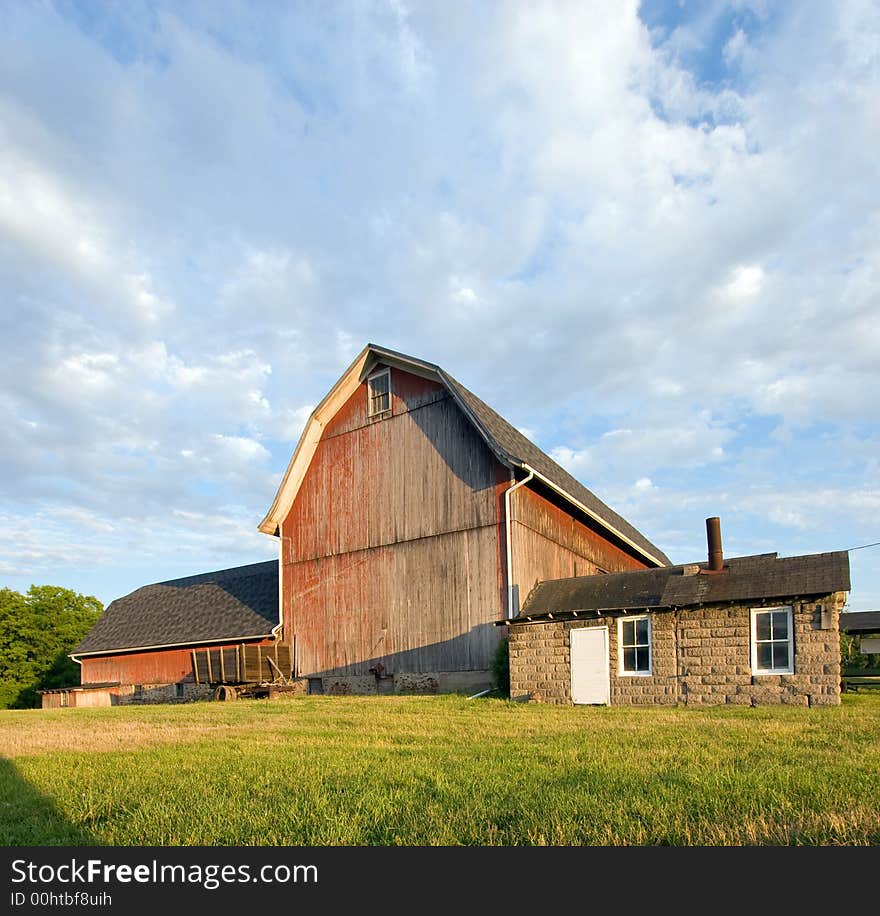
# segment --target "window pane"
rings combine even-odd
[[[789,647],[787,642],[773,643],[773,667],[780,669],[788,668],[789,664]]]
[[[390,409],[390,375],[385,374],[368,379],[369,401],[369,410],[371,415],[385,411]]]
[[[757,640],[767,640],[771,638],[770,621],[771,614],[766,612],[755,614],[755,632]]]
[[[757,646],[757,665],[759,669],[768,669],[772,668],[772,663],[773,659],[772,652],[772,645],[768,643],[759,643]]]
[[[772,614],[773,636],[774,640],[788,640],[788,615],[786,611],[777,611]]]
[[[649,671],[649,652],[648,648],[639,648],[635,650],[637,654],[637,670],[641,672],[645,672]]]
[[[624,646],[631,646],[635,644],[635,622],[631,621],[623,621],[622,626],[622,641]]]
[[[637,637],[636,644],[646,646],[649,644],[649,623],[648,619],[643,619],[635,622],[636,626],[636,633]]]
[[[636,650],[633,648],[625,648],[623,654],[623,670],[629,672],[636,671]]]

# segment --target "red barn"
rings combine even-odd
[[[252,646],[271,645],[279,638],[278,607],[278,566],[275,560],[148,585],[112,602],[71,656],[81,667],[81,687],[43,692],[42,708],[65,706],[101,706],[134,703],[158,703],[201,699],[211,694],[210,683],[196,683],[193,672],[193,651],[210,649],[219,670],[222,660],[228,662],[229,676],[218,670],[215,681],[243,679],[235,677],[235,660]]]
[[[666,566],[669,559],[652,543],[439,366],[371,344],[364,349],[312,413],[261,530],[277,538],[282,572],[280,602],[283,637],[293,653],[295,673],[309,680],[310,691],[344,692],[477,690],[491,685],[490,664],[502,631],[494,624],[515,614],[522,598],[541,580]]]
[[[278,539],[279,560],[147,586],[113,602],[72,656],[82,664],[82,690],[62,696],[44,695],[44,705],[74,705],[190,699],[209,694],[207,686],[193,679],[194,652],[237,645],[243,664],[246,644],[275,644],[301,689],[332,693],[478,691],[491,686],[490,664],[503,631],[496,624],[516,614],[522,598],[541,580],[655,568],[668,565],[666,555],[471,392],[436,365],[369,344],[312,413],[261,530]],[[241,679],[228,650],[215,655],[211,682],[230,683]]]
[[[209,683],[240,683],[278,674],[285,689],[346,693],[477,691],[490,687],[493,656],[500,638],[510,631],[511,688],[520,696],[560,703],[693,703],[829,705],[840,702],[838,618],[850,582],[846,553],[780,559],[774,554],[723,560],[718,519],[709,519],[709,563],[672,567],[664,553],[438,365],[368,344],[311,414],[273,502],[259,529],[278,540],[279,560],[149,586],[113,603],[73,656],[82,663],[82,690],[44,697],[44,705],[185,699],[206,693],[201,671]]]

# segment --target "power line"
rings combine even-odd
[[[863,549],[871,547],[880,546],[880,541],[847,549],[847,553],[855,550]]]

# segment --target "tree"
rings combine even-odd
[[[103,605],[93,596],[85,596],[61,587],[32,585],[25,595],[7,588],[0,589],[0,708],[25,708],[39,705],[38,690],[79,684],[79,668],[68,656],[103,613]]]
[[[874,668],[871,658],[859,651],[860,639],[852,634],[841,632],[840,637],[841,661],[842,673],[853,675]]]

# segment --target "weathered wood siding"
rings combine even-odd
[[[541,581],[552,579],[596,574],[600,572],[618,572],[646,568],[648,564],[640,562],[535,492],[524,486],[512,493],[512,541],[514,556],[514,578],[519,590],[519,601],[521,606],[533,587]]]
[[[366,391],[362,385],[340,412],[343,421],[326,428],[284,527],[291,559],[301,561],[494,524],[496,509],[493,489],[498,463],[450,398],[445,396],[411,410],[397,397],[393,417],[369,422],[365,415]],[[360,425],[352,426],[352,416],[359,409],[364,412]],[[403,373],[393,373],[393,386]]]
[[[191,648],[171,648],[83,658],[81,666],[81,685],[116,682],[123,685],[144,684],[167,684],[176,683],[192,677]],[[209,648],[220,648],[213,645]],[[267,644],[266,640],[259,644]]]
[[[492,526],[307,561],[290,566],[292,630],[296,637],[296,665],[299,676],[322,674],[361,675],[380,662],[387,673],[479,670],[488,668],[499,634],[492,622],[500,617],[501,599],[495,576],[496,549],[495,532]]]
[[[295,665],[298,675],[363,674],[380,661],[388,673],[487,669],[500,633],[490,625],[502,615],[503,584],[499,571],[497,486],[506,478],[505,471],[441,385],[435,383],[393,368],[391,417],[368,418],[366,385],[362,383],[326,428],[284,526],[284,569],[283,596],[286,641],[295,641]]]

